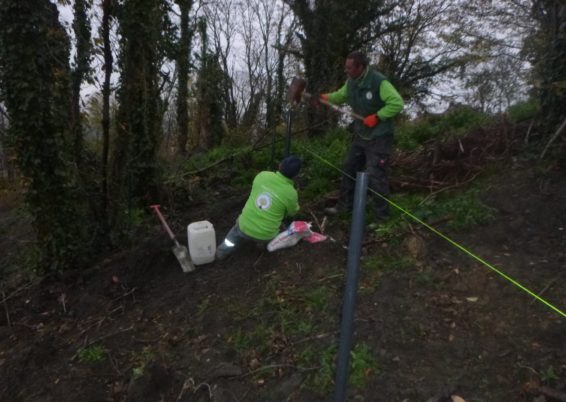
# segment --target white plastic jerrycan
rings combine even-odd
[[[187,228],[188,242],[188,246],[191,259],[195,265],[199,265],[209,263],[214,261],[216,248],[216,241],[214,227],[209,221],[197,221],[189,224]]]

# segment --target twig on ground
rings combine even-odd
[[[416,235],[415,229],[414,228],[412,224],[410,223],[408,223],[408,227],[410,232],[411,232],[412,235]]]
[[[324,333],[315,335],[301,339],[295,342],[292,342],[292,345],[295,345],[310,341],[311,340],[316,340],[328,337],[329,336],[334,335],[338,332],[332,332],[330,333]]]
[[[57,299],[62,306],[63,310],[63,311],[66,315],[67,311],[66,306],[66,295],[65,293],[61,293],[61,294]]]
[[[112,337],[132,330],[134,329],[134,325],[129,326],[129,327],[115,331],[106,335],[96,338],[93,339],[85,343],[86,344],[82,347],[87,347],[93,344]]]
[[[110,315],[120,310],[125,310],[125,306],[123,305],[121,305],[109,311],[108,314]]]
[[[540,297],[545,292],[559,279],[557,278],[555,278],[549,282],[549,283],[536,295]],[[535,301],[537,301],[537,299],[532,299],[530,303],[530,305],[534,304]]]
[[[256,260],[253,265],[253,267],[257,267],[256,266],[262,257],[264,253],[262,252]]]
[[[136,293],[134,292],[138,289],[135,287],[133,287],[125,293],[119,296],[112,300],[112,302],[114,302],[116,301],[124,298],[131,294]]]
[[[301,367],[293,365],[285,364],[274,364],[272,365],[268,365],[260,367],[256,369],[240,375],[236,377],[239,378],[243,378],[254,374],[262,371],[280,368],[292,368],[296,369],[300,371],[310,371],[317,370],[321,367]]]
[[[184,381],[180,392],[176,400],[176,401],[180,401],[184,394],[184,392],[193,388],[194,388],[195,382],[194,384],[194,379],[191,377]]]
[[[538,388],[538,391],[542,394],[548,397],[559,400],[559,401],[566,402],[566,393],[565,393],[561,391],[550,388],[546,386],[542,386]]]
[[[325,277],[321,278],[316,281],[321,282],[322,282],[333,279],[338,278],[340,278],[344,276],[343,274],[334,274],[336,275],[332,275]]]
[[[193,378],[189,378],[184,382],[181,390],[176,400],[176,401],[180,401],[186,391],[193,389],[193,394],[197,392],[201,387],[205,386],[208,388],[210,401],[214,401],[214,393],[211,387],[208,383],[201,383],[196,386]],[[235,402],[239,402],[240,400],[230,390],[224,390],[231,394]],[[249,390],[244,396],[248,394]]]
[[[93,327],[98,325],[99,327],[106,319],[106,317],[102,317],[104,318],[98,320],[94,323],[88,326],[79,333],[78,337],[80,337],[87,331]]]
[[[10,293],[7,297],[3,291],[3,298],[1,302],[4,303],[8,300],[14,297],[19,293],[31,287],[34,284],[31,282],[17,289],[11,293]]]
[[[156,343],[161,339],[160,337],[152,339],[146,339],[134,337],[133,340],[133,341],[143,343]]]
[[[444,191],[457,188],[469,183],[473,181],[477,176],[483,172],[483,170],[481,170],[475,174],[469,179],[465,181],[457,183],[456,184],[444,187],[432,192],[425,197],[419,204],[420,205],[421,205],[427,201],[432,197]]]
[[[323,220],[321,224],[321,234],[323,234],[325,230],[326,225],[328,221],[327,216],[325,216],[324,215]]]
[[[11,323],[9,311],[7,303],[7,299],[4,291],[2,291],[3,302],[3,306],[4,306],[7,323],[7,325],[10,329],[12,327]]]
[[[325,233],[324,232],[324,228],[323,225],[321,225],[318,219],[315,214],[314,214],[312,210],[309,209],[309,212],[313,218],[321,234]],[[323,218],[326,219],[326,217]]]
[[[122,376],[123,374],[121,370],[120,370],[116,361],[110,352],[107,352],[109,359],[113,368],[119,376]]]

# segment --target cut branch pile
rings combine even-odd
[[[433,139],[424,144],[422,150],[407,152],[400,151],[394,154],[392,162],[394,176],[391,180],[391,185],[396,191],[411,190],[428,190],[433,192],[448,188],[453,188],[461,186],[473,180],[490,164],[496,161],[505,159],[511,156],[519,149],[521,142],[518,134],[522,131],[518,126],[512,126],[505,122],[488,129],[479,128],[461,137],[445,139]]]

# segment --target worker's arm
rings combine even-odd
[[[394,117],[402,110],[404,106],[404,102],[401,96],[390,82],[386,80],[383,80],[380,86],[380,97],[385,104],[381,109],[377,111],[377,115],[380,120],[385,120],[390,119]]]
[[[345,103],[347,99],[347,86],[345,83],[341,88],[334,92],[332,92],[321,95],[322,98],[333,104],[338,105]]]

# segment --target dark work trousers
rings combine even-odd
[[[349,151],[343,165],[343,169],[345,173],[353,178],[353,179],[343,175],[340,193],[340,203],[348,209],[352,209],[355,186],[355,179],[358,171],[367,171],[368,175],[368,187],[387,198],[390,194],[389,187],[390,154],[393,142],[393,135],[382,136],[371,140],[365,140],[356,135],[352,143]],[[386,219],[389,215],[389,206],[387,202],[380,197],[368,190],[376,220],[381,220]]]
[[[248,243],[256,243],[257,247],[261,249],[265,249],[265,247],[269,241],[255,239],[247,235],[240,230],[238,220],[235,224],[231,229],[226,236],[223,242],[217,247],[216,252],[216,259],[222,260],[239,249],[244,245]]]

